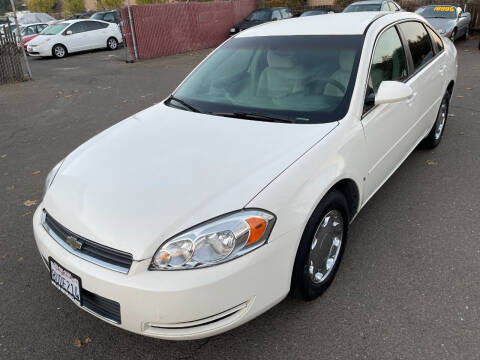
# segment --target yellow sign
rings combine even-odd
[[[434,8],[434,11],[438,11],[442,12],[445,11],[449,12],[453,12],[455,11],[453,7],[447,6],[438,6]]]

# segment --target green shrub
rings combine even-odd
[[[56,4],[56,0],[28,0],[27,6],[29,11],[34,12],[51,12],[53,8],[54,8]]]
[[[63,0],[63,9],[66,13],[68,15],[72,15],[77,13],[81,13],[85,11],[84,1],[82,0]]]
[[[101,0],[101,3],[102,7],[108,10],[118,9],[124,5],[124,1],[122,0]]]

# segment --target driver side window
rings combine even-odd
[[[408,70],[406,56],[399,36],[395,27],[391,27],[382,34],[381,35],[378,40],[373,54],[367,90],[367,97],[376,94],[382,81],[400,81],[408,77]],[[368,111],[374,105],[370,104],[364,111]]]

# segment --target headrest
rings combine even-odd
[[[280,51],[270,50],[267,54],[267,61],[269,66],[275,68],[291,68],[294,66],[292,58],[292,54],[288,52],[284,52]]]
[[[349,71],[350,72],[352,70],[353,64],[355,57],[355,51],[351,50],[344,50],[339,52],[339,64],[341,69],[345,71]]]

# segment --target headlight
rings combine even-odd
[[[200,268],[226,262],[243,255],[265,244],[270,234],[276,219],[274,215],[263,210],[242,210],[204,223],[180,234],[165,242],[156,252],[152,259],[149,270],[174,270]]]
[[[62,160],[49,172],[46,178],[43,193],[42,198],[44,198],[46,193],[48,189],[51,185],[62,164],[63,162],[63,160]]]

